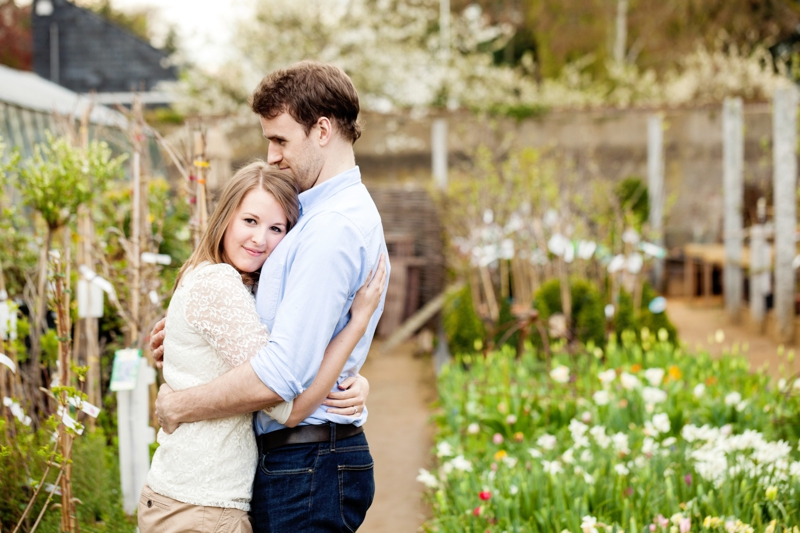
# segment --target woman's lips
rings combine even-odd
[[[250,255],[255,257],[259,256],[263,254],[263,251],[255,250],[247,248],[244,248],[246,252]]]

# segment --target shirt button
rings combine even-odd
[[[148,500],[147,503],[147,507],[150,508],[152,507],[152,500]]]

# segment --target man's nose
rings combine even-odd
[[[275,143],[271,142],[268,149],[268,164],[273,165],[277,164],[282,160],[282,156],[281,152]]]

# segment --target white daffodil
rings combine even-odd
[[[652,387],[658,387],[662,382],[666,371],[662,368],[648,368],[644,373],[645,377]]]
[[[671,428],[669,417],[666,413],[660,413],[653,416],[652,422],[654,427],[661,433],[668,433]]]
[[[437,457],[451,457],[454,453],[451,444],[445,441],[441,441],[437,446],[437,450],[436,453]]]
[[[592,516],[583,516],[582,519],[581,528],[584,533],[598,533],[597,527],[597,519]]]
[[[725,404],[729,406],[733,406],[740,403],[742,400],[741,394],[737,391],[734,391],[726,395],[725,400]]]
[[[624,371],[620,376],[620,380],[623,387],[627,390],[631,390],[638,387],[640,384],[639,380],[633,375]]]
[[[556,460],[552,461],[543,460],[542,464],[544,472],[551,475],[556,475],[564,472],[563,468],[560,462]]]
[[[570,380],[570,375],[569,368],[563,365],[560,365],[555,368],[551,370],[550,375],[553,380],[559,383],[566,383]]]
[[[436,488],[439,486],[439,482],[436,477],[424,468],[419,468],[419,474],[416,478],[417,481],[423,483],[426,487],[431,488]]]
[[[616,373],[614,369],[609,369],[599,373],[598,376],[599,380],[604,384],[602,385],[607,385],[613,382],[616,377]]]
[[[661,389],[653,387],[644,387],[641,392],[643,400],[647,403],[655,405],[663,402],[667,400],[668,396],[666,392]]]
[[[604,390],[599,390],[594,393],[592,397],[593,401],[599,406],[604,406],[610,403],[610,395],[608,391]]]
[[[549,434],[545,434],[538,438],[536,444],[541,448],[546,450],[550,450],[554,448],[557,444],[557,440],[555,436]]]

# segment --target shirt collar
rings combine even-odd
[[[301,193],[298,198],[300,205],[300,216],[302,216],[327,199],[333,196],[345,188],[361,183],[360,167],[356,166],[327,180],[321,184]]]

